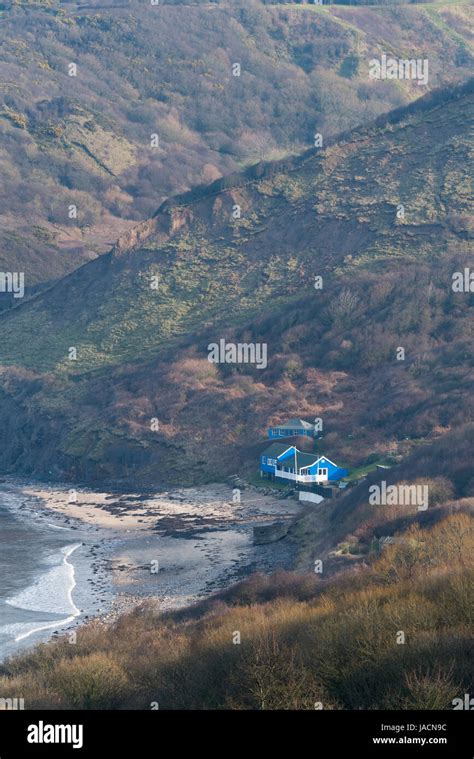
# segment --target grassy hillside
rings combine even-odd
[[[388,456],[403,457],[420,442],[438,437],[469,419],[472,407],[472,293],[452,291],[452,274],[468,265],[472,241],[472,212],[470,190],[472,84],[445,91],[318,150],[284,161],[257,167],[165,203],[156,215],[121,239],[110,253],[78,270],[46,293],[4,315],[1,320],[2,412],[0,461],[4,470],[82,479],[135,478],[151,483],[204,481],[235,472],[253,475],[267,423],[293,416],[324,418],[324,452],[353,467]],[[207,345],[222,338],[239,342],[265,342],[268,346],[268,368],[209,364]],[[232,219],[233,205],[241,205],[241,219]],[[315,276],[323,276],[323,289],[314,289]],[[151,431],[151,419],[159,419],[159,431]],[[77,349],[77,360],[68,359],[70,347]],[[396,216],[401,202],[405,211],[403,219]],[[150,287],[158,275],[158,290]]]
[[[454,512],[461,512],[472,515],[474,488],[472,457],[474,450],[474,425],[470,423],[459,426],[430,443],[418,444],[398,462],[393,461],[389,467],[382,469],[374,467],[359,483],[345,492],[344,497],[336,499],[329,509],[326,502],[319,507],[310,509],[299,520],[293,532],[300,545],[298,563],[299,568],[305,568],[316,558],[325,558],[327,572],[331,573],[359,563],[382,549],[385,538],[414,529],[428,530]],[[426,488],[428,509],[423,510],[401,504],[375,505],[369,501],[374,484],[380,486],[383,481],[388,487],[399,484]]]
[[[153,218],[120,239],[111,253],[74,273],[45,294],[6,315],[2,322],[5,333],[0,352],[2,364],[22,365],[26,368],[78,373],[148,355],[183,336],[185,341],[201,332],[245,324],[265,306],[284,308],[311,294],[316,310],[324,298],[317,299],[314,286],[316,275],[325,276],[328,288],[340,278],[360,271],[376,273],[382,264],[388,271],[402,259],[405,266],[439,258],[467,255],[473,227],[470,165],[472,152],[469,130],[473,117],[472,83],[432,99],[415,111],[403,111],[395,119],[353,133],[322,150],[315,149],[295,158],[260,167],[194,191],[164,204]],[[335,302],[326,320],[350,320],[359,300],[354,295],[347,301]],[[77,361],[71,362],[67,356],[70,345],[77,349]],[[324,338],[325,353],[331,344],[331,332],[326,328]],[[235,205],[241,208],[241,219],[232,217]],[[353,350],[348,351],[348,363],[354,364]],[[272,354],[282,350],[274,344]],[[445,283],[449,292],[450,277]]]
[[[2,189],[0,196],[0,270],[25,271],[28,290],[56,279],[108,249],[133,222],[149,217],[166,197],[258,161],[291,153],[312,146],[315,130],[328,137],[419,97],[421,88],[412,82],[371,82],[368,78],[368,60],[385,52],[399,56],[430,57],[429,88],[465,80],[472,70],[472,8],[461,3],[405,8],[402,17],[396,9],[293,6],[268,6],[247,2],[242,5],[189,7],[132,3],[124,8],[83,8],[70,4],[15,4],[0,14],[4,40],[0,59],[2,67],[0,116]],[[242,64],[241,77],[231,75],[234,61]],[[159,134],[159,147],[150,147],[150,134]],[[77,77],[69,76],[69,63],[77,63]],[[77,218],[69,217],[71,204],[77,207]],[[0,307],[11,304],[11,299],[1,296]]]

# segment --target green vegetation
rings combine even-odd
[[[473,80],[465,82],[471,64],[470,7],[459,5],[393,8],[295,8],[247,3],[186,8],[187,26],[180,7],[134,5],[90,11],[18,4],[5,10],[5,101],[0,110],[3,233],[5,270],[24,269],[33,283],[53,285],[0,315],[0,471],[86,483],[126,482],[141,486],[194,485],[236,474],[265,485],[254,473],[267,426],[292,416],[325,421],[318,450],[352,469],[347,489],[329,502],[305,509],[285,537],[297,551],[297,572],[252,577],[188,610],[160,615],[151,603],[109,625],[95,622],[80,629],[76,646],[61,638],[0,665],[1,697],[25,694],[27,708],[147,709],[158,700],[161,709],[360,709],[446,709],[468,689],[474,544],[472,525],[474,426],[469,423],[472,400],[472,292],[453,292],[451,276],[472,262],[472,162]],[[366,61],[382,52],[421,55],[430,49],[431,84],[448,86],[408,105],[420,94],[416,84],[367,82]],[[268,367],[208,363],[208,344],[219,340],[266,343]],[[429,507],[371,504],[368,487],[381,483],[428,487]],[[289,154],[312,145],[316,129],[324,134],[323,148]],[[77,264],[100,253],[121,233],[113,249],[77,269]],[[80,214],[71,226],[64,210],[76,203]],[[68,78],[67,65],[77,60],[79,77]],[[232,77],[232,62],[242,62],[242,78]],[[160,148],[151,153],[149,138],[158,132]],[[325,563],[322,577],[312,571],[317,558]],[[194,188],[160,204],[167,195]]]
[[[472,296],[452,291],[452,273],[468,267],[473,214],[469,189],[471,157],[472,84],[442,92],[316,150],[226,178],[167,202],[153,218],[120,239],[112,253],[89,263],[46,292],[2,316],[0,462],[4,470],[50,476],[98,480],[135,477],[152,484],[158,471],[169,483],[192,484],[240,472],[245,478],[255,472],[258,450],[253,448],[270,422],[291,415],[325,418],[324,452],[354,469],[390,456],[399,461],[422,441],[429,441],[465,423],[470,394],[469,366],[472,361]],[[207,361],[207,345],[223,337],[234,342],[266,342],[269,368],[261,371],[250,365],[213,365]],[[150,418],[160,418],[160,433],[150,432]],[[235,202],[242,207],[242,220],[231,219]],[[324,288],[314,290],[314,276],[323,275]],[[405,209],[405,218],[396,218],[401,198]],[[405,360],[397,361],[398,346],[405,349]],[[68,359],[71,346],[77,349],[77,360]],[[158,275],[158,290],[150,285]]]
[[[382,457],[380,459],[377,455],[377,460],[370,463],[366,463],[360,466],[352,468],[348,476],[344,480],[349,482],[353,482],[360,479],[364,477],[371,472],[376,471],[377,466],[386,466],[386,459]],[[340,462],[340,466],[345,466],[345,462]]]
[[[74,4],[14,3],[2,16],[3,33],[0,120],[2,189],[0,195],[0,269],[25,271],[27,288],[50,283],[109,248],[132,223],[151,216],[165,198],[248,165],[296,152],[312,145],[317,130],[327,139],[343,129],[350,129],[421,95],[418,86],[397,82],[369,82],[367,75],[368,60],[387,50],[396,55],[422,55],[419,39],[430,52],[430,88],[465,80],[472,72],[472,8],[462,5],[404,7],[403,18],[396,8],[319,8],[317,13],[300,13],[306,6],[265,5],[247,0],[243,3],[186,7],[187,24],[182,24],[182,7],[133,3],[124,7],[77,8]],[[50,240],[37,240],[32,233],[33,226],[44,226]],[[232,63],[241,62],[242,77],[232,77]],[[78,63],[77,77],[68,76],[69,63]],[[150,135],[159,134],[159,148],[150,148]],[[69,206],[77,206],[77,217],[70,217]],[[12,305],[11,299],[1,299],[1,307]]]
[[[82,373],[106,366],[155,355],[159,349],[185,341],[194,333],[198,345],[209,329],[238,328],[257,320],[261,310],[271,304],[275,324],[280,324],[289,311],[308,310],[309,322],[315,317],[324,330],[316,347],[316,356],[334,351],[334,338],[346,330],[345,348],[335,361],[324,360],[336,370],[359,365],[369,368],[395,351],[394,339],[417,340],[414,324],[420,312],[416,301],[426,296],[418,291],[424,278],[433,276],[436,296],[425,303],[431,310],[434,299],[453,300],[448,291],[443,294],[453,260],[467,250],[461,235],[469,230],[472,208],[469,194],[471,145],[465,123],[472,118],[470,86],[450,94],[444,109],[430,101],[424,110],[408,113],[397,123],[363,129],[320,152],[310,151],[297,160],[287,159],[262,169],[262,178],[238,174],[229,189],[219,183],[168,202],[140,231],[140,240],[125,237],[111,254],[75,273],[54,289],[5,317],[5,333],[0,352],[2,364],[23,365],[30,369]],[[398,320],[398,337],[375,336],[379,326],[371,322],[370,346],[363,331],[352,334],[355,315],[367,322],[369,305],[359,293],[382,263],[396,270],[398,260],[417,267],[401,293],[388,285],[398,277],[387,270],[382,290],[371,306],[388,310],[383,320]],[[326,285],[319,298],[309,297],[316,272],[326,275]],[[243,210],[241,222],[232,221],[233,204],[238,201]],[[77,361],[73,364],[68,357],[69,346],[77,348]],[[423,154],[413,161],[413,150],[422,140]],[[401,220],[396,216],[400,198],[407,213]],[[430,273],[432,259],[440,257],[439,272]],[[159,276],[159,288],[152,288],[152,276]],[[403,301],[403,316],[398,318],[399,300]],[[468,315],[468,298],[460,310]],[[382,181],[380,163],[386,164]]]
[[[275,489],[273,490],[282,491],[289,490],[288,484],[264,479],[259,476],[259,472],[249,476],[245,479],[251,484],[260,487],[268,488],[270,490]]]

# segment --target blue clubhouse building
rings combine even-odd
[[[337,482],[348,475],[348,470],[340,467],[326,457],[318,454],[299,451],[296,446],[275,442],[263,451],[260,457],[260,470],[261,476],[283,482],[285,481],[308,485],[316,484],[321,485]]]

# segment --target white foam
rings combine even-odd
[[[6,625],[0,628],[0,633],[14,637],[15,642],[18,642],[37,632],[49,629],[63,627],[73,621],[77,615],[72,615],[64,619],[56,620],[53,622],[44,623],[40,624],[36,623],[15,623],[10,625]]]
[[[0,628],[0,632],[16,636],[15,641],[21,640],[38,631],[66,625],[75,619],[80,613],[73,600],[72,593],[76,585],[74,566],[68,560],[69,556],[82,544],[79,543],[62,547],[61,552],[62,560],[60,564],[47,571],[34,583],[16,595],[6,599],[5,603],[16,608],[32,611],[66,615],[65,618],[53,622],[33,623],[18,623]]]
[[[50,523],[46,523],[46,527],[47,526],[54,529],[61,530],[66,530],[66,531],[70,529],[69,527],[65,527],[57,525]]]

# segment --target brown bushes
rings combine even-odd
[[[413,525],[400,542],[387,547],[368,569],[321,583],[308,575],[281,572],[271,578],[256,575],[201,607],[198,615],[159,615],[145,607],[123,617],[112,627],[94,623],[79,630],[75,646],[63,639],[36,648],[32,653],[12,659],[1,667],[0,690],[2,697],[24,697],[26,708],[150,708],[158,702],[160,709],[356,709],[360,708],[445,709],[469,685],[472,648],[469,635],[474,586],[472,517],[454,513],[427,531]]]

